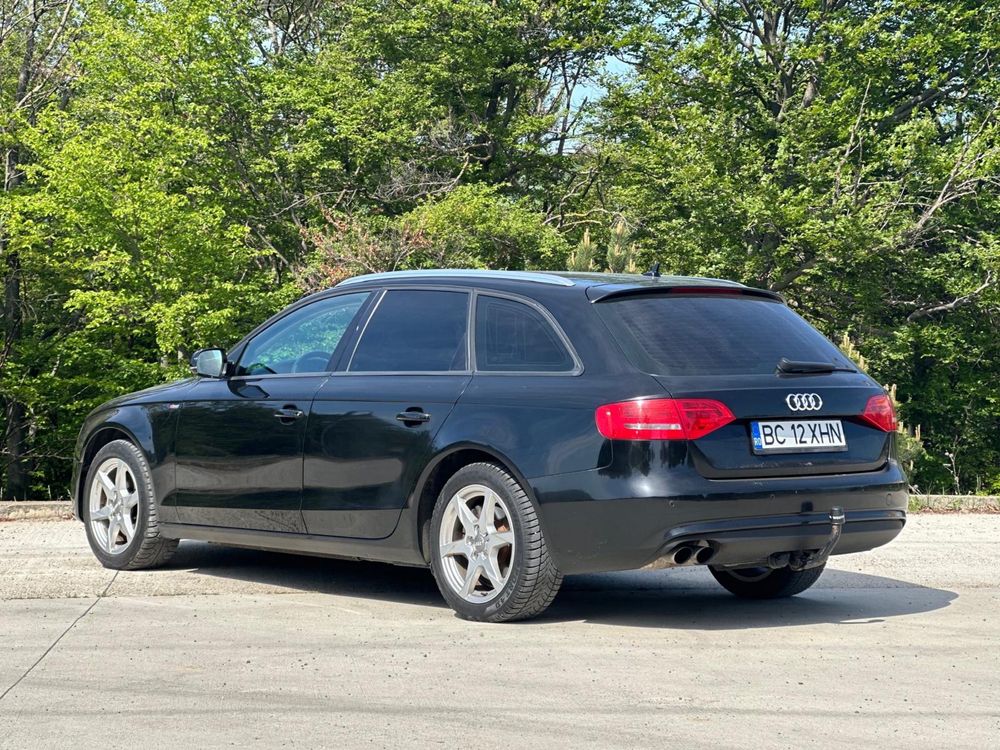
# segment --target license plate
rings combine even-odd
[[[791,420],[781,421],[751,422],[752,449],[755,454],[807,452],[846,451],[847,445],[841,420]]]

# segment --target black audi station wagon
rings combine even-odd
[[[119,570],[162,565],[183,538],[282,551],[430,567],[443,596],[459,615],[472,620],[501,621],[533,617],[550,605],[565,574],[705,564],[723,587],[740,597],[767,598],[795,595],[817,581],[829,556],[871,549],[892,540],[905,525],[906,481],[895,454],[893,405],[883,389],[771,292],[713,279],[657,276],[445,270],[384,273],[353,278],[297,302],[258,327],[228,352],[205,348],[192,357],[194,377],[115,399],[91,413],[75,448],[75,509],[99,562]]]

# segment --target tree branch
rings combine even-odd
[[[906,322],[911,323],[923,318],[939,313],[947,313],[969,304],[974,301],[987,290],[995,285],[996,281],[992,273],[988,271],[985,281],[973,291],[965,295],[958,297],[950,302],[923,308],[914,311],[907,316]]]

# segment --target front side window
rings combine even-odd
[[[476,370],[491,372],[566,372],[574,370],[575,363],[563,342],[552,326],[539,311],[526,304],[508,299],[480,295],[477,300],[476,325]]]
[[[241,375],[323,373],[329,371],[332,355],[370,293],[364,292],[323,299],[303,307],[283,317],[252,339],[243,352],[235,374]]]
[[[436,372],[463,371],[467,369],[467,342],[468,294],[464,292],[425,290],[389,290],[378,304],[362,335],[348,369],[353,372]]]

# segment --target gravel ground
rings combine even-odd
[[[795,600],[745,603],[727,595],[702,568],[571,577],[546,617],[530,623],[495,626],[465,623],[444,607],[427,571],[374,564],[316,559],[184,543],[168,569],[116,574],[96,564],[75,521],[0,522],[0,747],[423,747],[525,743],[548,747],[724,747],[818,745],[990,747],[1000,739],[1000,515],[916,515],[896,542],[870,553],[835,558],[817,586]]]

